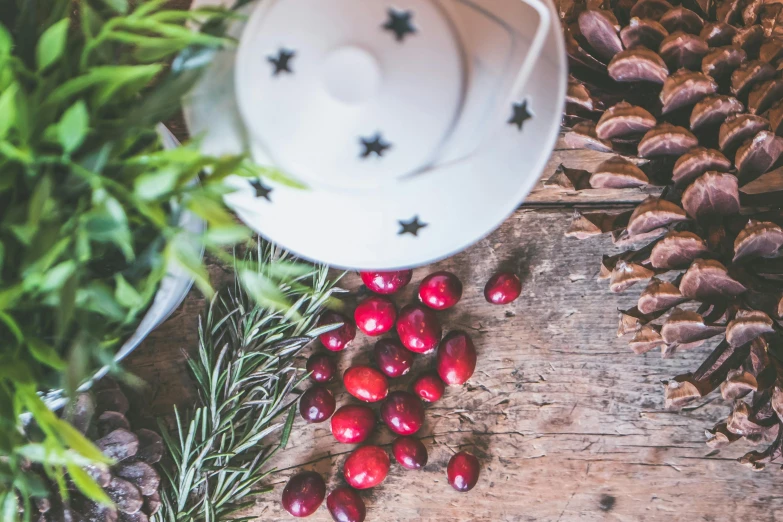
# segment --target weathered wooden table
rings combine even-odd
[[[543,186],[559,164],[588,170],[607,158],[602,153],[568,150],[561,139],[542,177],[542,181],[520,209],[489,237],[454,258],[415,271],[413,281],[397,299],[399,305],[410,301],[420,279],[433,270],[447,269],[456,273],[466,285],[462,302],[441,316],[447,329],[461,328],[470,331],[479,351],[476,373],[465,387],[449,389],[443,399],[427,408],[427,421],[421,432],[431,457],[423,471],[405,471],[396,464],[382,486],[363,493],[368,509],[367,521],[692,520],[779,520],[783,502],[777,465],[757,474],[734,461],[751,447],[738,444],[713,452],[704,443],[704,431],[729,411],[718,395],[682,412],[664,411],[661,381],[697,367],[706,355],[706,347],[677,354],[673,359],[662,360],[657,350],[637,357],[617,335],[617,309],[633,306],[637,293],[618,296],[609,293],[607,281],[596,281],[601,254],[616,251],[608,238],[581,242],[563,237],[574,208],[625,209],[649,195],[643,190],[589,190],[578,193]],[[184,356],[197,348],[197,319],[205,300],[194,289],[177,312],[131,355],[125,367],[147,381],[144,417],[170,414],[172,404],[187,407],[195,400]],[[342,482],[341,465],[352,446],[335,443],[327,424],[309,425],[298,419],[287,449],[274,463],[281,471],[273,476],[274,492],[258,498],[250,513],[265,521],[294,520],[279,506],[282,489],[289,476],[300,469],[314,469],[327,478],[329,487]],[[446,482],[445,469],[450,455],[459,448],[470,449],[482,463],[481,479],[473,492],[457,494]],[[506,308],[488,305],[481,294],[485,281],[498,268],[514,270],[523,278],[523,295]],[[369,362],[373,341],[360,335],[352,347],[341,355],[340,372],[352,364]],[[362,284],[356,275],[348,275],[343,285],[355,290]],[[374,442],[391,443],[390,432],[381,429]],[[332,520],[324,506],[310,520]],[[225,279],[227,269],[212,264],[213,276]],[[412,376],[429,361],[419,356]],[[338,405],[348,402],[347,393],[337,393]],[[191,0],[174,0],[174,5],[187,6]],[[404,387],[410,380],[402,379],[395,386]]]
[[[697,367],[707,353],[702,348],[677,354],[675,358],[662,360],[658,352],[635,356],[617,335],[617,308],[633,306],[635,293],[621,297],[609,293],[606,281],[596,281],[601,253],[614,250],[608,239],[580,242],[563,237],[574,207],[621,208],[646,196],[639,190],[566,192],[539,185],[524,205],[487,239],[449,260],[415,271],[414,280],[396,302],[409,302],[420,279],[432,270],[447,269],[456,273],[466,285],[463,300],[443,316],[446,327],[470,330],[479,353],[476,375],[462,388],[450,388],[442,400],[427,408],[427,420],[422,432],[431,460],[423,471],[405,471],[396,465],[383,485],[365,493],[369,521],[673,520],[779,520],[783,497],[778,491],[780,477],[777,465],[756,474],[733,460],[750,448],[738,445],[712,452],[705,444],[703,431],[728,412],[719,395],[680,413],[664,411],[661,380]],[[128,359],[127,368],[149,382],[147,416],[170,413],[172,403],[187,407],[194,399],[183,352],[195,351],[197,317],[205,303],[195,290],[177,312]],[[330,486],[341,482],[341,464],[352,447],[334,442],[328,424],[308,425],[298,418],[288,448],[274,464],[282,471],[274,476],[275,492],[258,498],[252,513],[262,520],[292,520],[279,505],[280,493],[291,472],[311,468],[326,476]],[[459,495],[445,481],[446,462],[456,448],[471,449],[483,463],[480,482],[472,492]],[[488,305],[482,297],[483,284],[498,267],[518,271],[525,287],[521,298],[507,308]],[[558,164],[586,168],[604,158],[600,153],[556,149],[542,179],[549,178]],[[361,336],[342,356],[340,369],[369,360],[373,341]],[[356,289],[361,283],[356,275],[346,277],[345,286]],[[387,430],[374,440],[387,444],[393,439]],[[311,520],[331,520],[324,507]],[[338,406],[350,398],[342,391],[337,394]],[[413,375],[428,362],[419,357]]]

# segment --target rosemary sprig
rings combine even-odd
[[[261,484],[274,470],[267,467],[270,458],[287,443],[295,412],[289,396],[306,375],[294,366],[294,358],[307,343],[331,327],[316,327],[316,319],[336,290],[325,266],[316,266],[305,272],[297,273],[279,286],[279,291],[295,304],[290,310],[282,312],[277,308],[264,306],[249,298],[237,280],[230,290],[221,291],[213,298],[199,324],[199,355],[188,362],[197,385],[201,405],[185,416],[175,409],[176,433],[170,434],[163,422],[159,423],[170,457],[161,486],[162,507],[155,520],[168,522],[223,520],[252,503],[251,496],[270,490]],[[259,277],[291,265],[285,253],[266,243],[260,243],[251,261],[242,263],[243,267],[254,266]],[[279,443],[270,437],[280,430]]]

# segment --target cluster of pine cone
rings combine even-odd
[[[59,497],[57,485],[49,484],[50,495],[46,498],[35,499],[35,511],[30,519],[37,522],[147,522],[160,508],[159,486],[161,478],[153,466],[160,461],[164,450],[162,438],[156,432],[146,429],[133,430],[126,416],[129,406],[128,400],[115,381],[105,378],[97,382],[92,392],[79,394],[64,414],[75,428],[92,440],[101,451],[116,463],[111,466],[89,466],[85,470],[97,483],[114,503],[114,507],[107,507],[84,497],[68,479],[68,499]],[[47,483],[45,475],[41,474],[42,482]]]
[[[560,9],[571,69],[565,122],[567,145],[613,154],[592,172],[562,167],[551,181],[575,190],[638,187],[655,194],[628,212],[616,214],[601,212],[577,213],[567,235],[581,239],[608,233],[625,252],[602,259],[601,277],[609,280],[612,292],[622,292],[638,282],[647,282],[635,308],[621,312],[618,336],[629,335],[632,350],[638,354],[660,347],[664,357],[707,343],[714,349],[699,368],[665,383],[666,407],[678,408],[718,390],[733,405],[731,415],[708,431],[708,444],[716,448],[743,438],[766,448],[746,454],[740,461],[758,470],[783,455],[783,441],[783,169],[783,4],[754,0],[684,0],[675,6],[666,0],[581,0]]]

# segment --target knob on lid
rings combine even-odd
[[[466,86],[464,54],[453,26],[434,2],[398,1],[393,4],[363,0],[313,0],[277,1],[265,9],[257,9],[244,32],[237,57],[236,92],[241,115],[252,141],[283,170],[313,186],[351,188],[370,186],[414,173],[431,165],[458,120]]]

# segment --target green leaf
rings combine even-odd
[[[144,300],[135,288],[129,284],[125,278],[120,274],[115,274],[116,287],[115,288],[115,298],[119,304],[129,309],[136,309],[144,304]]]
[[[211,298],[214,292],[209,280],[209,275],[202,263],[201,257],[188,242],[185,237],[179,236],[169,245],[166,256],[193,277],[195,284],[204,295]]]
[[[252,236],[252,232],[246,227],[239,225],[228,225],[224,226],[210,227],[204,236],[205,243],[211,246],[215,246],[232,245],[246,241]]]
[[[127,66],[100,66],[94,67],[84,74],[71,79],[56,88],[46,99],[46,103],[55,105],[63,102],[77,95],[96,87],[102,87],[101,96],[103,100],[109,100],[113,93],[127,85],[137,83],[145,84],[153,79],[162,70],[164,66],[157,64],[149,65]]]
[[[66,110],[61,119],[57,127],[58,141],[63,148],[66,154],[70,154],[76,150],[83,142],[87,134],[89,127],[89,115],[87,107],[83,100],[79,100]]]
[[[66,467],[71,478],[78,489],[87,497],[100,504],[108,506],[114,505],[111,500],[97,483],[81,468],[73,464],[68,464]]]
[[[44,213],[45,207],[51,195],[52,183],[50,176],[43,176],[36,186],[31,197],[28,209],[28,225],[31,227],[37,227]]]
[[[157,199],[171,192],[176,186],[179,177],[180,171],[173,167],[146,172],[137,178],[134,185],[134,193],[142,200],[148,201]]]
[[[105,456],[96,446],[69,423],[62,419],[57,419],[58,423],[57,426],[58,434],[65,444],[83,456],[95,462],[103,463],[109,465],[113,463],[113,460]]]
[[[28,349],[35,359],[45,365],[55,370],[60,371],[64,370],[67,365],[54,348],[41,340],[36,338],[28,338],[26,340]]]
[[[15,453],[31,461],[53,466],[67,466],[69,463],[77,466],[86,466],[96,464],[91,460],[86,458],[71,450],[63,450],[59,448],[51,448],[39,443],[31,443],[19,447],[15,449]]]
[[[12,491],[6,491],[2,497],[2,513],[0,514],[2,522],[14,522],[18,520],[18,506],[17,497],[15,491],[11,490]]]
[[[39,40],[36,50],[37,65],[39,71],[43,70],[59,59],[62,55],[65,49],[69,24],[69,18],[64,18],[57,22],[44,31]]]
[[[106,5],[116,13],[121,14],[126,14],[128,11],[128,0],[102,0],[105,5]]]
[[[0,24],[0,57],[4,57],[10,54],[13,44],[13,40],[10,34],[2,24]]]
[[[295,418],[296,408],[290,408],[281,436],[279,447],[284,449],[288,442]]]
[[[195,194],[189,198],[187,206],[190,210],[213,226],[226,226],[235,224],[235,219],[223,203],[205,195]]]
[[[237,174],[247,178],[255,179],[258,178],[264,178],[288,187],[298,189],[308,189],[307,185],[284,172],[276,168],[269,166],[260,166],[247,159],[239,170],[238,168]]]
[[[103,22],[99,13],[89,5],[89,2],[81,2],[79,9],[81,17],[81,28],[86,40],[90,40],[96,36],[100,32]]]
[[[279,261],[270,262],[267,268],[269,276],[278,279],[285,281],[296,279],[312,274],[314,270],[313,266],[303,262]]]
[[[76,296],[76,302],[78,306],[83,307],[93,312],[114,320],[120,322],[125,318],[126,314],[125,310],[115,301],[113,292],[104,284],[98,281],[95,281],[86,288],[78,289]]]
[[[39,291],[44,292],[53,292],[59,290],[74,273],[77,267],[76,262],[72,260],[67,260],[57,265],[45,273],[39,285]]]
[[[248,294],[260,305],[276,311],[285,311],[290,308],[290,304],[278,285],[265,276],[257,272],[247,269],[241,269],[239,273],[239,278]],[[301,318],[297,313],[294,317]]]
[[[0,311],[0,323],[4,323],[7,327],[10,332],[14,337],[18,344],[22,342],[24,337],[20,327],[16,320],[8,314],[4,312]]]
[[[15,123],[16,115],[16,99],[19,88],[18,84],[14,83],[5,89],[0,97],[0,139],[4,139]]]

